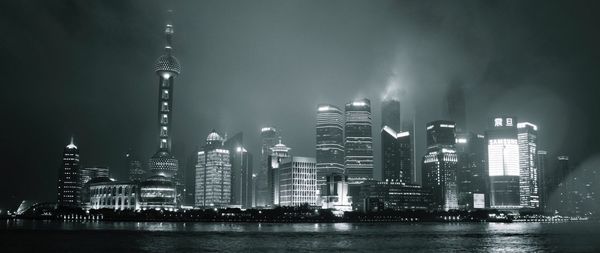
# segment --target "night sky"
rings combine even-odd
[[[73,134],[80,149],[82,166],[108,165],[114,177],[126,180],[125,153],[130,147],[145,162],[157,148],[157,79],[152,66],[164,47],[163,31],[168,9],[174,10],[174,52],[183,67],[175,85],[173,151],[182,164],[197,145],[201,145],[212,128],[232,135],[243,130],[248,150],[258,156],[260,127],[272,125],[280,129],[284,143],[291,147],[293,155],[314,156],[316,109],[317,103],[331,103],[340,106],[353,99],[369,97],[373,105],[373,134],[378,137],[380,122],[380,100],[388,90],[391,96],[401,96],[404,109],[417,111],[418,158],[423,154],[425,122],[448,117],[444,95],[451,82],[462,82],[466,88],[468,129],[482,133],[490,117],[497,115],[516,115],[520,120],[535,123],[540,127],[538,147],[550,151],[551,155],[568,154],[574,165],[587,164],[599,154],[600,67],[599,1],[283,1],[65,1],[23,1],[0,2],[0,51],[3,58],[2,70],[0,157],[2,163],[0,181],[0,208],[14,208],[23,198],[55,202],[57,176],[63,149]],[[375,138],[376,155],[380,144]]]

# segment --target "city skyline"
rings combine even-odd
[[[290,70],[295,66],[289,59],[300,56],[284,54],[286,48],[276,48],[275,53],[280,53],[290,76],[285,78],[287,82],[268,73],[261,72],[271,85],[261,86],[256,82],[241,89],[239,79],[200,78],[192,73],[197,69],[202,73],[204,68],[215,68],[219,65],[210,67],[203,65],[214,61],[233,73],[241,73],[242,77],[250,77],[247,72],[215,59],[216,55],[210,55],[206,63],[200,63],[201,69],[197,64],[202,55],[192,50],[195,42],[211,39],[211,36],[200,36],[196,38],[194,34],[213,35],[218,34],[216,30],[205,29],[195,30],[197,24],[192,17],[191,12],[175,6],[176,15],[173,21],[180,32],[186,36],[176,38],[179,58],[190,71],[178,79],[175,105],[174,142],[174,153],[181,163],[192,151],[192,146],[199,145],[206,132],[211,129],[222,129],[231,134],[241,131],[248,137],[247,146],[248,150],[259,155],[258,134],[261,127],[275,126],[285,138],[285,143],[294,149],[294,153],[300,156],[314,157],[314,123],[316,119],[314,109],[317,104],[322,103],[341,105],[356,98],[365,97],[371,99],[373,106],[373,124],[377,127],[382,120],[378,117],[381,93],[391,84],[405,82],[407,89],[422,85],[426,86],[420,91],[408,91],[416,93],[415,97],[430,97],[429,102],[440,105],[423,109],[423,104],[410,103],[416,108],[417,124],[415,137],[419,138],[416,150],[418,160],[424,153],[424,122],[446,118],[442,92],[428,93],[429,88],[445,87],[456,78],[466,82],[467,116],[469,131],[484,132],[487,119],[499,114],[508,114],[534,122],[540,126],[538,147],[557,155],[565,154],[571,157],[572,164],[583,163],[589,156],[597,151],[586,141],[578,141],[579,136],[567,136],[566,133],[571,132],[563,123],[552,120],[552,118],[563,118],[555,115],[572,115],[577,123],[574,129],[588,129],[586,138],[597,139],[597,133],[588,128],[595,118],[587,119],[578,113],[567,113],[580,108],[594,108],[592,100],[568,98],[574,93],[562,93],[562,86],[556,86],[545,91],[546,83],[533,80],[529,85],[526,78],[518,82],[492,78],[494,74],[487,75],[491,80],[481,77],[481,72],[501,71],[503,65],[492,67],[487,70],[476,69],[472,71],[461,70],[454,74],[460,77],[454,77],[452,71],[447,71],[435,80],[420,80],[406,81],[410,76],[407,70],[425,68],[425,66],[399,67],[403,64],[394,63],[387,65],[380,62],[353,76],[353,78],[333,80],[316,69],[305,67],[302,73],[318,73],[320,78],[312,81],[299,77],[297,73]],[[50,108],[54,108],[62,100],[69,100],[68,106],[59,105],[50,118],[39,118],[48,125],[43,135],[35,132],[27,134],[31,127],[24,127],[22,123],[16,125],[21,129],[14,129],[7,125],[7,131],[14,132],[16,137],[7,137],[7,143],[17,145],[4,153],[9,161],[22,156],[21,151],[35,144],[43,153],[38,161],[26,161],[22,164],[10,162],[8,167],[16,169],[9,171],[8,177],[37,172],[42,177],[55,178],[60,164],[60,153],[69,136],[75,135],[78,146],[82,147],[81,162],[82,167],[97,165],[110,167],[112,172],[121,179],[127,179],[128,169],[123,157],[131,147],[144,164],[157,147],[152,141],[156,133],[154,110],[152,106],[156,98],[156,86],[151,65],[163,40],[156,31],[164,26],[164,19],[149,20],[148,17],[129,16],[128,9],[122,10],[107,6],[101,14],[92,15],[87,22],[94,31],[107,33],[106,28],[120,28],[114,38],[101,40],[107,49],[116,50],[112,56],[101,56],[94,52],[88,52],[95,56],[85,59],[88,64],[107,67],[110,75],[123,77],[122,81],[107,81],[101,85],[91,81],[95,79],[104,80],[100,75],[106,75],[105,71],[88,68],[71,78],[50,80],[50,84],[63,79],[64,84],[60,83],[54,86],[53,98],[40,98],[44,102],[50,102]],[[302,87],[301,83],[309,83],[318,87],[329,82],[337,85],[326,86],[322,93],[301,91],[299,98],[286,99],[284,93],[279,97],[274,97],[266,102],[238,97],[237,103],[225,104],[217,103],[214,99],[226,101],[226,97],[239,96],[233,91],[241,91],[251,95],[255,93],[251,98],[266,97],[273,90],[292,88],[296,85]],[[56,182],[42,182],[34,178],[33,184],[39,185],[41,189],[26,189],[7,182],[3,186],[2,204],[13,199],[51,199],[53,194],[43,192],[42,189],[52,189]],[[70,26],[64,21],[57,20],[55,28],[60,38],[70,38],[79,43],[81,48],[74,48],[74,52],[86,52],[88,44],[97,47],[104,47],[98,42],[89,42],[78,36],[83,27]],[[336,55],[352,49],[375,49],[390,50],[395,57],[404,58],[403,62],[416,56],[402,56],[400,46],[370,45],[371,40],[362,40],[364,44],[350,44]],[[27,105],[16,113],[10,112],[9,119],[14,118],[18,122],[24,122],[25,115],[39,115],[37,111],[46,112],[37,102]],[[336,18],[349,19],[359,7],[366,5],[377,10],[390,6],[398,8],[394,3],[389,5],[358,3]],[[101,25],[97,23],[101,16],[111,12],[117,17],[133,19],[132,23],[125,22]],[[93,92],[103,95],[116,93],[121,87],[124,92],[112,98],[105,108],[96,102],[97,97],[89,95]],[[532,102],[530,107],[516,108],[524,103],[525,99],[519,95],[521,92],[529,94],[540,94],[545,97],[542,101]],[[336,75],[346,75],[360,66],[340,64],[331,71]],[[355,21],[362,29],[355,30],[364,33],[368,27],[386,23],[386,20],[379,19],[374,21]],[[380,178],[379,170],[381,163],[378,149],[381,145],[374,141],[375,177]],[[37,92],[44,92],[47,88],[38,85],[32,78],[21,75],[23,83],[34,85]],[[164,16],[165,7],[158,4],[145,10],[158,16]],[[461,48],[461,43],[451,34],[442,33],[443,37],[449,39],[453,47]],[[488,98],[494,98],[495,102],[481,110],[474,110]],[[12,55],[8,56],[22,61],[32,58],[31,54],[24,52],[22,56]],[[15,88],[17,97],[29,101],[22,88]],[[299,25],[299,31],[316,33],[320,36],[325,36],[305,26]],[[69,54],[68,61],[72,64],[83,60],[73,54]],[[251,116],[252,120],[239,116],[240,125],[234,118],[235,112]],[[445,23],[431,25],[430,29],[444,31]],[[74,5],[75,11],[90,12],[85,5]],[[126,33],[143,24],[144,33]],[[354,30],[345,32],[341,31],[336,35],[354,37]],[[58,71],[49,71],[52,73],[42,73],[46,78],[57,77]],[[436,13],[449,18],[456,18],[451,11]],[[222,11],[231,7],[225,4],[212,7]],[[343,28],[340,24],[328,22],[330,28]],[[192,102],[198,98],[205,100],[210,105]],[[440,45],[429,45],[434,49],[446,52]],[[559,101],[558,105],[552,105],[545,110],[548,101],[555,102]],[[215,88],[221,86],[231,87],[229,92]],[[46,14],[49,19],[56,10],[49,9]],[[409,19],[409,23],[414,23],[417,27],[426,25]],[[372,136],[378,136],[378,127],[372,129]],[[257,56],[264,63],[269,63],[269,58]],[[205,52],[211,48],[210,43],[204,45]],[[568,79],[560,85],[571,84],[572,79]],[[526,83],[524,89],[513,83]],[[518,101],[514,107],[508,103],[515,99]],[[393,43],[408,42],[392,38]],[[309,54],[317,61],[325,59]],[[433,64],[430,58],[422,59],[429,64]],[[277,107],[284,106],[281,110],[272,109],[273,104]],[[131,49],[144,44],[152,45],[135,49]],[[128,58],[125,64],[116,59]],[[371,60],[377,58],[373,56],[361,56]],[[90,83],[89,87],[79,87],[83,83]],[[27,23],[35,29],[39,24]],[[104,123],[115,116],[113,123]],[[245,50],[240,50],[236,52],[244,56]],[[401,22],[394,20],[393,24],[400,26]],[[413,6],[414,9],[424,11],[419,6]],[[325,48],[336,48],[327,43]],[[286,25],[295,25],[288,19]],[[255,80],[263,80],[258,76],[253,76]],[[306,12],[319,11],[307,8]],[[568,145],[551,145],[564,142]],[[47,36],[44,32],[35,36]],[[289,38],[293,38],[294,34],[286,34]],[[62,50],[62,46],[50,44]],[[354,55],[354,60],[362,57]],[[402,96],[401,92],[397,91],[397,96]],[[299,116],[299,120],[289,120]],[[237,57],[229,55],[230,60]],[[230,27],[237,23],[228,23]],[[260,165],[255,161],[255,168]],[[273,19],[277,16],[266,16]],[[463,59],[459,54],[454,56]],[[205,89],[212,92],[201,92]],[[532,113],[537,109],[539,114]],[[484,6],[476,6],[488,10]],[[123,39],[125,43],[117,43]],[[479,80],[472,76],[480,76]],[[4,101],[12,101],[12,97]],[[494,86],[487,90],[488,85]],[[584,97],[591,95],[579,94]],[[427,37],[433,35],[420,35]],[[152,41],[147,43],[141,41]]]

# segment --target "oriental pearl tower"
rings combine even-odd
[[[173,56],[172,39],[174,32],[173,26],[168,23],[165,28],[164,32],[166,43],[163,54],[158,58],[155,64],[155,72],[158,76],[159,80],[158,89],[158,150],[152,157],[149,162],[150,171],[155,176],[162,176],[175,181],[178,169],[178,161],[171,153],[171,141],[173,102],[173,89],[176,77],[179,75],[181,67],[177,58]]]

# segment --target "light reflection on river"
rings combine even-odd
[[[0,248],[9,250],[5,252],[112,252],[116,251],[129,252],[201,252],[205,251],[222,252],[337,251],[370,252],[374,251],[437,252],[459,251],[480,252],[530,252],[534,251],[567,252],[600,252],[600,223],[571,223],[553,224],[531,223],[336,223],[298,223],[294,224],[250,223],[196,223],[174,222],[68,222],[12,220],[0,223]]]

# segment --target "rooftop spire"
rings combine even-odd
[[[165,28],[165,38],[166,42],[165,49],[167,52],[168,53],[170,53],[172,49],[172,37],[174,33],[173,25],[172,24],[171,19],[170,21],[173,12],[172,10],[168,10],[167,13],[167,22]]]

